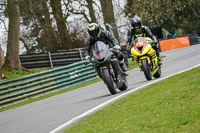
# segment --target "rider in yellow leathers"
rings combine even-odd
[[[130,49],[133,47],[133,43],[136,38],[139,37],[148,37],[153,40],[154,44],[152,44],[152,48],[150,56],[151,56],[153,62],[153,66],[156,67],[157,65],[157,60],[162,61],[160,60],[160,56],[159,52],[160,46],[155,36],[151,33],[150,29],[146,26],[144,26],[142,25],[142,21],[140,17],[136,15],[135,15],[131,21],[131,30],[129,32],[128,36],[128,40],[127,44],[129,50]],[[136,56],[133,57],[133,58],[136,62],[138,66],[139,67],[140,67],[140,63],[138,61]]]

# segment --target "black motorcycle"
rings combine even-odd
[[[93,50],[92,51],[92,56],[90,60],[90,61],[94,66],[96,70],[97,68],[99,72],[98,74],[101,79],[102,77],[102,79],[107,86],[111,94],[116,94],[118,89],[122,91],[127,89],[128,85],[126,77],[120,66],[119,62],[117,58],[114,53],[115,52],[117,52],[117,50],[113,48],[109,48],[109,46],[100,41],[97,41],[94,46]]]

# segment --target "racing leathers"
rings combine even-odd
[[[91,51],[94,47],[94,43],[95,45],[96,41],[101,41],[108,45],[109,45],[110,48],[117,47],[121,47],[118,44],[118,42],[113,36],[110,32],[106,31],[101,31],[100,36],[96,38],[94,38],[90,36],[86,39],[85,44],[85,52],[84,50],[85,57],[92,56],[91,54],[93,53]],[[117,57],[119,61],[121,68],[124,72],[124,74],[126,70],[127,72],[127,68],[124,62],[124,56],[122,52],[121,51],[117,53],[115,51],[114,53]],[[95,66],[96,67],[95,69],[98,75],[101,77],[101,75],[99,69]]]

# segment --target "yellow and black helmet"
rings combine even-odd
[[[93,38],[98,38],[100,35],[101,31],[99,25],[96,23],[92,23],[88,25],[88,31],[89,35]]]
[[[139,16],[135,15],[131,21],[131,24],[134,29],[140,29],[142,26],[142,22],[140,17]]]

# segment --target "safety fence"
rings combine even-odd
[[[76,48],[78,49],[73,49],[66,51],[61,51],[54,53],[49,52],[43,53],[32,54],[20,55],[20,61],[22,66],[28,69],[48,68],[51,68],[58,67],[74,63],[80,61],[82,61],[84,57],[83,56],[83,48]]]
[[[93,68],[92,64],[87,64],[89,65],[84,64],[87,62],[83,61],[82,61],[75,63],[61,67],[42,72],[35,74],[30,75],[20,78],[0,82],[0,108],[1,108],[14,104],[18,103],[20,101],[26,100],[29,98],[40,96],[51,92],[65,89],[88,81],[91,80],[97,76],[95,71]]]
[[[61,51],[54,53],[49,52],[45,53],[30,54],[24,55],[20,55],[20,60],[21,64],[24,68],[31,69],[49,68],[54,68],[63,66],[71,64],[77,62],[82,61],[85,59],[84,56],[84,48],[76,48],[78,49],[73,49],[66,51]],[[122,46],[122,51],[125,55],[125,59],[127,60],[128,52],[127,54],[126,46]]]

